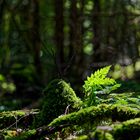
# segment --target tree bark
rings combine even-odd
[[[34,64],[36,69],[36,71],[38,75],[42,75],[42,68],[40,58],[41,45],[40,32],[40,23],[39,8],[39,0],[31,0],[31,7],[30,7],[31,9],[29,14],[30,18],[30,20],[29,18],[31,26],[30,30],[30,34],[33,53]]]
[[[55,37],[56,53],[56,62],[59,74],[59,76],[62,76],[63,75],[63,71],[65,62],[64,58],[65,60],[64,51],[64,30],[63,32],[64,24],[64,17],[63,13],[64,9],[64,1],[62,0],[56,0],[54,1],[55,9],[55,22],[56,20],[55,25]]]
[[[98,0],[94,0],[93,15],[93,35],[94,33],[93,40],[93,45],[94,49],[93,60],[95,63],[101,62],[101,58],[100,47],[100,33],[101,35],[100,26],[100,19],[99,14],[101,11],[100,5],[100,1]],[[99,68],[99,66],[95,65],[94,68],[95,70]]]
[[[3,19],[2,21],[4,11],[5,5],[5,0],[1,0],[0,3],[0,24],[1,26]]]
[[[82,0],[80,3],[80,8],[77,7],[77,2],[79,1],[75,0],[73,1],[71,1],[70,10],[70,15],[69,19],[70,17],[69,24],[70,30],[69,35],[70,33],[69,40],[70,44],[69,45],[69,59],[73,58],[72,63],[75,66],[71,67],[75,69],[72,70],[74,71],[76,70],[78,75],[76,76],[81,77],[82,77],[83,65],[83,31],[84,33],[83,26],[83,15],[84,1]]]

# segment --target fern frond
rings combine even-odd
[[[114,90],[116,90],[119,86],[120,88],[120,84],[117,84],[115,80],[111,78],[107,77],[107,75],[111,67],[112,66],[107,66],[103,68],[102,67],[99,71],[98,69],[93,75],[92,73],[90,77],[87,77],[87,80],[86,80],[84,85],[83,86],[84,89],[86,94],[86,97],[90,97],[88,98],[89,102],[87,103],[93,104],[93,101],[90,100],[94,100],[95,103],[96,98],[95,100],[96,96],[95,97],[96,93],[107,93],[107,94]]]
[[[106,77],[111,67],[111,65],[109,66],[105,66],[107,67],[101,68],[101,69],[96,71],[93,75],[94,78],[101,78],[102,79]]]

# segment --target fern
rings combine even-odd
[[[85,96],[87,103],[88,101],[88,106],[97,104],[99,99],[98,98],[96,95],[96,94],[105,93],[103,94],[108,94],[112,91],[118,89],[116,88],[120,87],[120,84],[117,84],[115,80],[111,78],[107,77],[107,75],[111,67],[112,66],[107,66],[103,68],[102,67],[99,71],[98,69],[93,75],[92,73],[90,77],[87,77],[87,80],[86,80],[84,85],[83,86],[85,92]]]

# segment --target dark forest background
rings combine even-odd
[[[87,76],[94,71],[100,68],[109,65],[113,65],[110,74],[113,78],[127,83],[125,87],[129,86],[129,90],[133,89],[134,90],[139,87],[140,75],[140,5],[140,0],[21,0],[0,0],[0,110],[21,108],[33,103],[42,96],[43,96],[42,91],[51,80],[57,78],[66,79],[77,92],[77,96],[82,96],[82,86]]]

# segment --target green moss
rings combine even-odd
[[[140,118],[136,118],[131,120],[126,121],[121,124],[119,124],[114,126],[113,134],[115,139],[120,140],[125,140],[123,139],[130,140],[134,140],[139,138],[140,136]]]
[[[110,127],[111,126],[102,126],[99,128],[98,126],[97,129],[93,132],[89,133],[89,134],[78,137],[76,140],[89,140],[93,139],[102,140],[134,140],[139,139],[140,135],[140,118],[136,118],[134,119],[128,120],[119,124],[115,124]]]
[[[88,122],[91,123],[96,123],[107,118],[112,118],[113,121],[119,120],[117,121],[123,121],[131,119],[131,118],[140,117],[140,110],[133,109],[129,107],[113,105],[109,105],[103,104],[101,105],[96,106],[98,107],[93,106],[83,109],[80,110],[80,111],[69,114],[56,119],[52,121],[49,125],[52,126],[57,126],[66,124],[75,125],[83,125],[83,124]]]
[[[89,140],[89,137],[87,135],[84,135],[77,137],[76,140]]]
[[[30,138],[30,137],[36,133],[36,130],[29,130],[27,131],[22,133],[18,135],[19,134],[14,133],[11,131],[12,132],[7,132],[7,135],[5,135],[5,140],[26,140]]]
[[[140,136],[140,118],[136,118],[134,119],[128,120],[119,124],[112,125],[112,130],[108,131],[108,132],[104,130],[99,129],[101,130],[98,130],[98,129],[94,132],[91,134],[90,135],[92,138],[100,140],[135,140],[139,138]]]
[[[69,113],[78,110],[81,105],[82,101],[78,98],[73,90],[70,86],[69,84],[64,81],[60,79],[55,79],[57,80],[53,80],[47,87],[44,92],[45,96],[44,100],[43,101],[43,107],[41,113],[41,124],[47,124],[53,120],[55,118],[66,113]]]
[[[35,115],[38,113],[38,109],[33,109],[31,110],[25,110],[9,111],[1,112],[0,115],[0,129],[4,129],[10,126],[12,127],[10,128],[15,127],[15,125],[11,126],[13,124],[17,121],[18,128],[19,126],[23,128],[24,128],[28,125],[32,123],[33,117]]]
[[[110,127],[111,126],[98,126],[94,132],[89,131],[86,135],[82,135],[77,137],[76,140],[89,140],[93,139],[104,140],[135,140],[139,138],[140,136],[140,118],[136,118],[134,119],[133,119],[123,122],[119,124],[115,124]],[[7,133],[5,133],[5,139],[8,140],[29,140],[37,137],[36,132],[36,130],[27,130],[29,131],[25,131],[18,135],[16,134],[17,135],[16,137],[14,132],[13,134],[13,131],[7,131]],[[42,138],[39,135],[38,139]],[[43,134],[42,137],[44,136]],[[46,130],[47,132],[47,129]]]
[[[109,133],[104,131],[98,130],[96,131],[93,133],[92,133],[90,137],[98,140],[114,140],[113,136]]]
[[[0,115],[0,127],[1,129],[7,127],[9,125],[10,125],[16,121],[16,117],[19,118],[25,115],[26,113],[23,111],[8,111],[4,112],[1,112]]]

